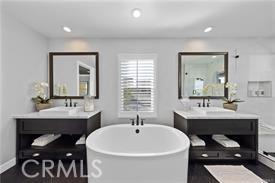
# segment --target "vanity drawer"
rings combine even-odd
[[[79,159],[85,159],[86,155],[87,154],[83,151],[84,152],[76,151],[62,151],[64,152],[59,152],[57,153],[55,158],[58,159],[64,159],[62,160],[67,159],[71,160],[76,159],[74,160]]]
[[[21,151],[20,150],[19,155],[20,159],[49,159],[53,157],[55,157],[55,153],[51,152],[34,151],[25,150]]]
[[[243,119],[233,119],[235,120],[229,119],[191,119],[193,120],[188,120],[188,134],[206,135],[209,134],[225,134],[230,135],[243,134],[241,135],[255,134],[257,129],[257,121],[253,120]]]
[[[219,152],[215,151],[190,151],[190,158],[193,159],[215,159],[219,158]]]
[[[20,133],[31,134],[39,134],[52,133],[71,134],[85,134],[87,129],[86,124],[86,120],[76,119],[21,119],[17,122],[19,123],[18,125]]]
[[[226,159],[233,159],[238,160],[236,159],[243,160],[249,160],[257,158],[255,156],[255,152],[251,151],[250,153],[250,151],[244,152],[231,152],[225,151],[221,153],[221,158]]]
[[[86,155],[85,151],[69,151],[71,150],[65,151],[54,152],[46,151],[34,151],[25,150],[21,151],[19,155],[20,159],[40,159],[38,160],[45,159],[60,160],[71,159],[69,160],[76,159],[85,159]]]

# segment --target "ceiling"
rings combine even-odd
[[[6,0],[3,4],[3,10],[47,37],[53,38],[74,37],[109,38],[176,38],[181,37],[185,38],[192,37],[275,37],[275,1],[269,1],[225,0],[207,0],[180,1],[172,0],[146,1],[142,0],[138,2],[130,0],[126,1],[125,0],[109,1],[105,0],[99,1],[63,1],[59,0],[39,1],[10,1]],[[131,16],[131,11],[135,8],[139,8],[142,12],[141,17],[136,19]],[[72,33],[67,33],[62,30],[62,26],[67,26],[72,29]],[[212,32],[206,33],[202,30],[209,26],[215,27]]]

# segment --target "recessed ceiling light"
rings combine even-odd
[[[133,9],[132,12],[132,16],[135,18],[139,18],[141,15],[141,10],[136,8],[137,9]]]
[[[66,26],[64,26],[63,29],[64,31],[70,33],[72,31],[71,28],[70,28]]]
[[[213,27],[208,27],[204,29],[204,32],[207,33],[212,31],[213,29]]]
[[[218,56],[212,56],[212,58],[216,58]]]

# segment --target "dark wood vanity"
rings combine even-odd
[[[257,161],[258,155],[258,120],[256,116],[252,115],[245,115],[238,114],[228,117],[217,119],[217,117],[213,118],[199,116],[199,117],[183,114],[184,112],[174,111],[174,127],[180,130],[189,136],[192,135],[196,135],[206,142],[206,146],[202,146],[192,147],[190,144],[190,161],[212,161],[216,160],[223,161],[230,160],[230,162],[235,161]],[[219,144],[211,138],[213,134],[223,134],[240,144],[240,148],[227,148]]]
[[[83,111],[82,115],[62,117],[55,117],[39,116],[39,113],[34,113],[26,115],[18,116],[16,117],[17,131],[17,135],[16,154],[18,162],[28,159],[39,159],[37,160],[46,159],[67,159],[86,160],[86,149],[85,145],[75,145],[76,141],[84,134],[87,136],[101,126],[101,111],[95,111],[97,112],[86,113],[86,115]],[[37,147],[31,146],[34,139],[44,134],[61,134],[61,137],[47,145],[43,147]]]

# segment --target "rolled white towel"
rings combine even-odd
[[[191,135],[190,137],[190,141],[192,146],[205,146],[206,145],[204,141],[205,140],[200,139],[197,135]]]
[[[34,139],[34,142],[38,141],[36,142],[40,141],[43,141],[55,136],[54,134],[44,134],[44,135],[37,137],[39,138]]]
[[[61,134],[45,134],[47,135],[43,135],[37,138],[33,141],[32,146],[38,146],[42,147],[47,145],[57,139],[61,137]]]
[[[213,135],[212,138],[214,140],[220,144],[225,147],[240,147],[240,145],[235,141],[231,139],[230,139],[224,135]]]
[[[32,145],[35,146],[45,146],[55,140],[59,138],[61,136],[59,136],[52,134],[48,134],[41,136],[34,140]]]
[[[79,138],[75,144],[76,145],[82,145],[86,144],[86,138],[85,134],[81,136],[80,139]]]

